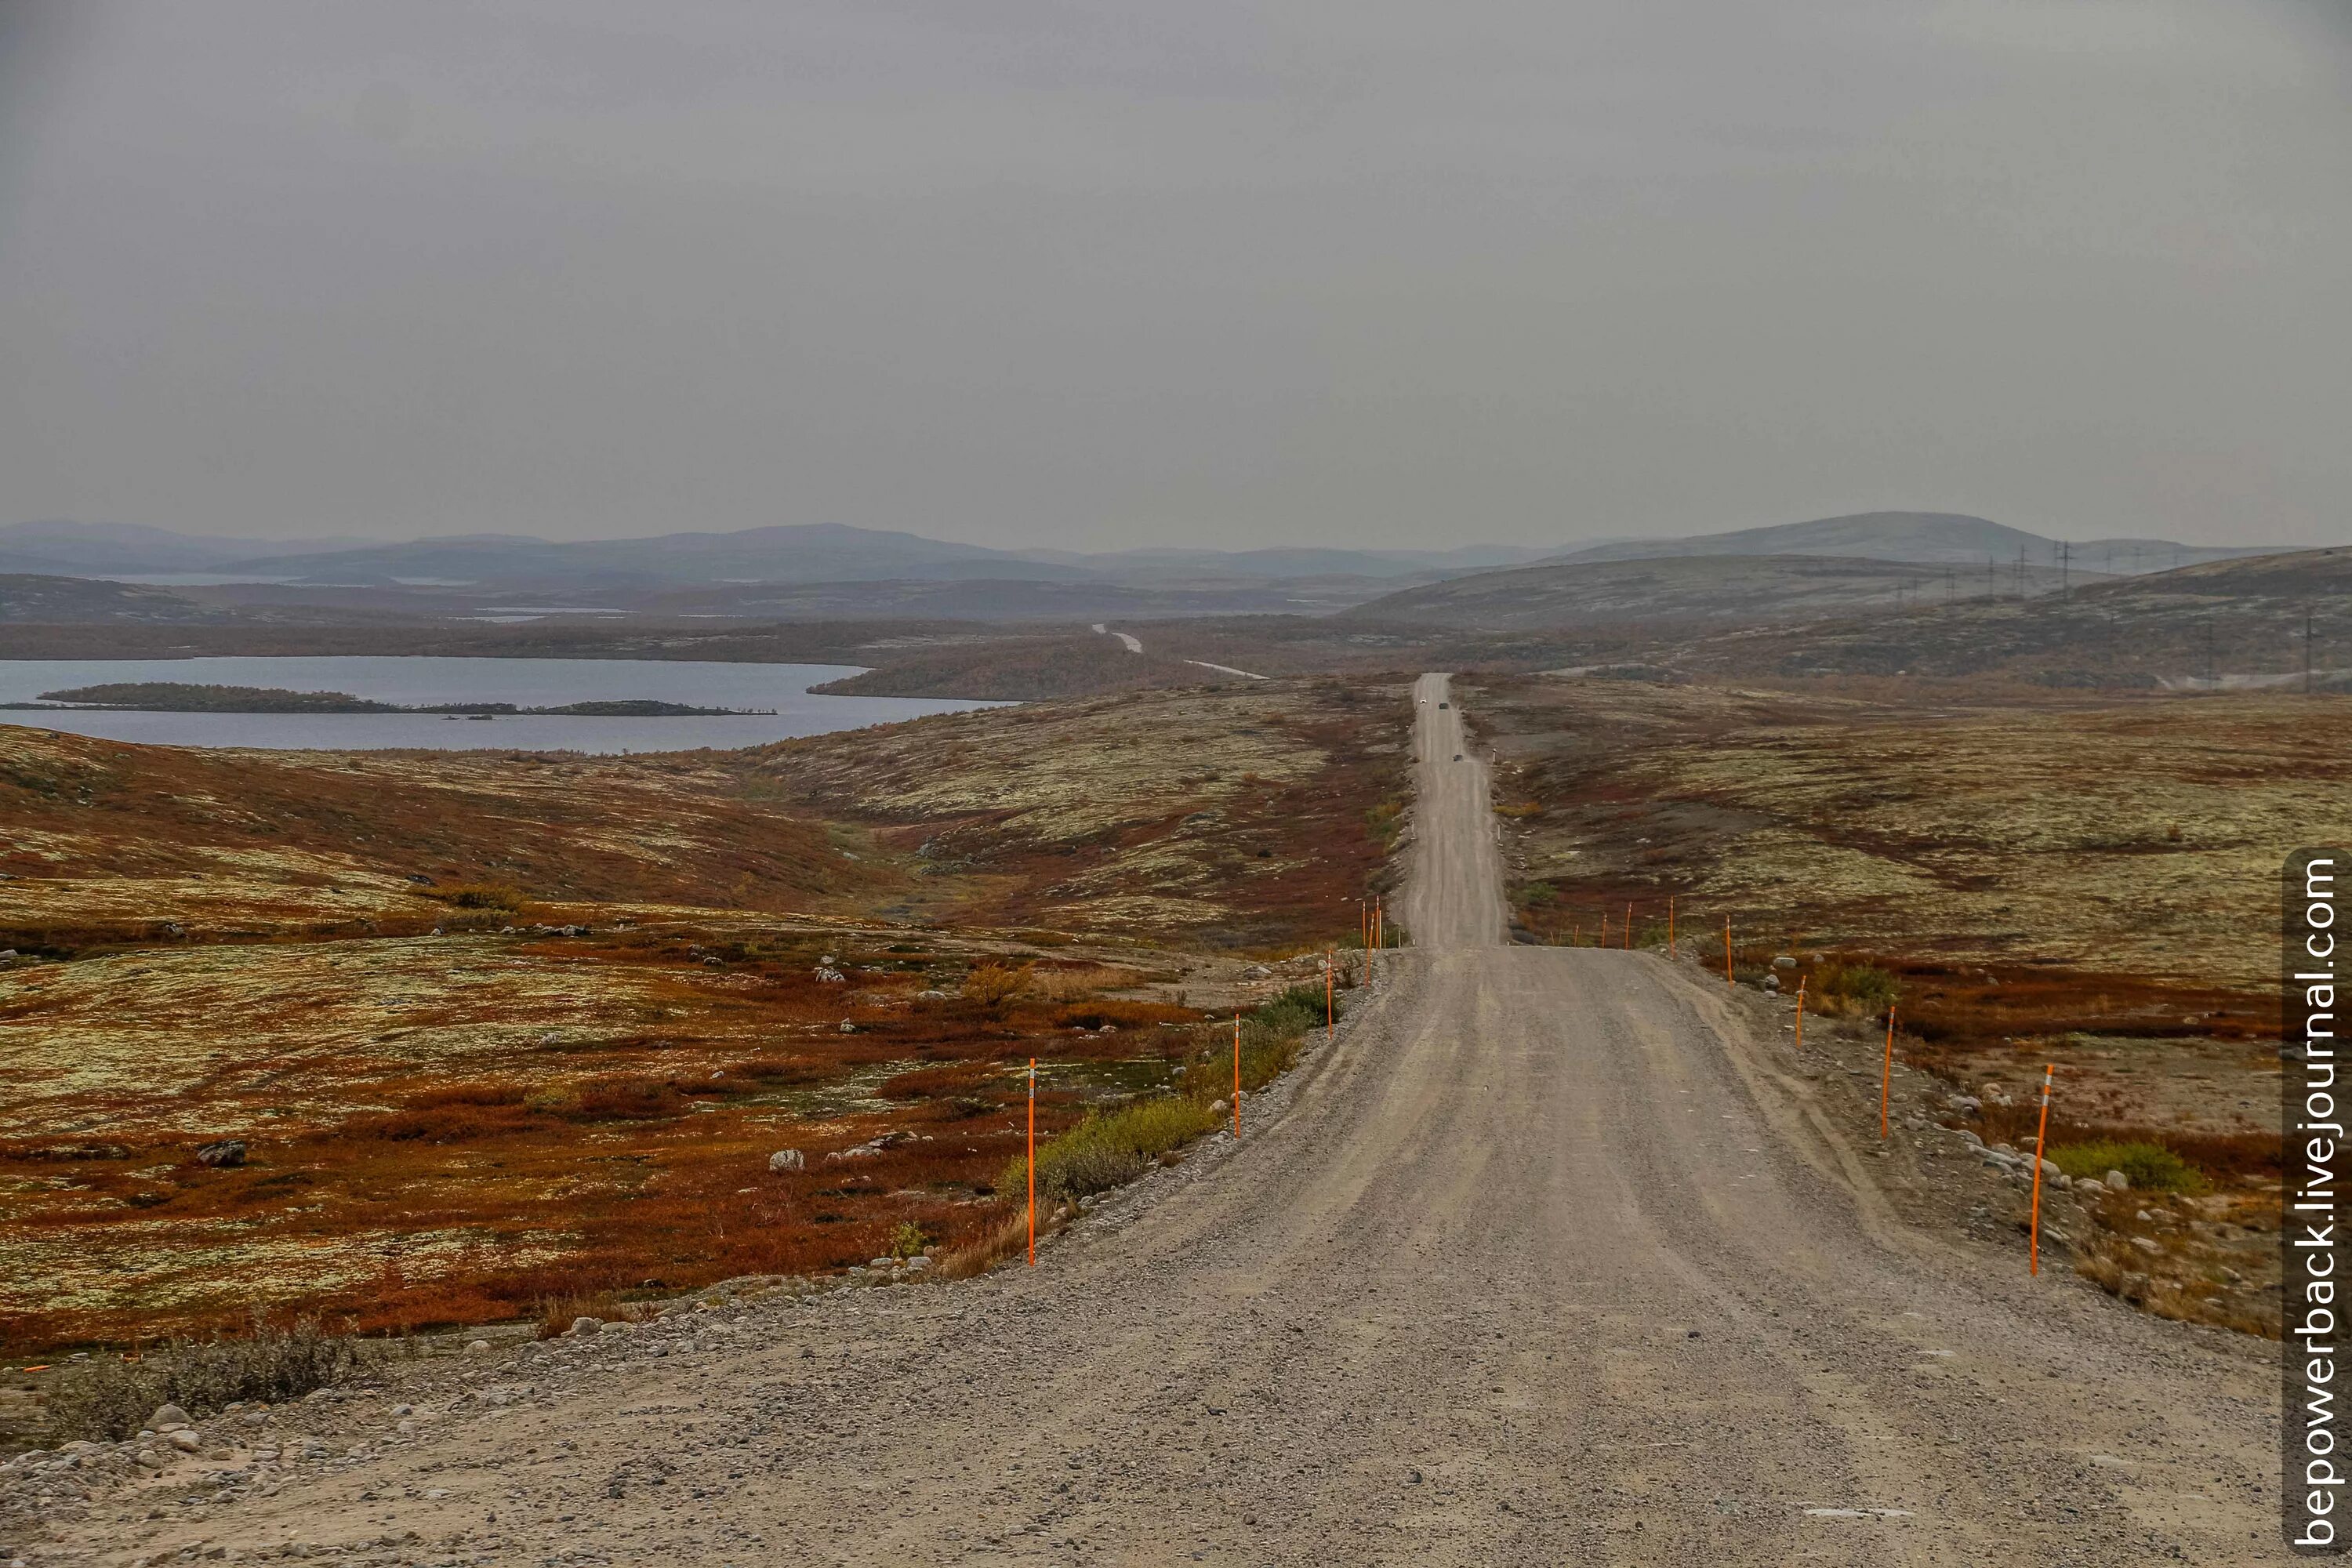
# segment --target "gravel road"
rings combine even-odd
[[[209,1504],[183,1502],[179,1482],[94,1510],[68,1538],[146,1554],[202,1538],[249,1555],[337,1544],[342,1561],[682,1563],[2083,1563],[2278,1562],[2268,1348],[2140,1317],[2057,1270],[2030,1282],[2007,1255],[1906,1227],[1804,1081],[1781,1071],[1725,994],[1654,954],[1507,946],[1486,775],[1432,676],[1419,683],[1419,803],[1405,913],[1412,937],[1339,1035],[1251,1109],[1239,1146],[1223,1134],[1093,1212],[1028,1268],[957,1286],[845,1291],[517,1351],[467,1373],[418,1374],[414,1435],[373,1395],[293,1415],[371,1448]]]

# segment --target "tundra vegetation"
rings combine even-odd
[[[1745,984],[1806,985],[1808,1012],[1874,1032],[1895,1007],[1897,1059],[1941,1076],[1949,1093],[1946,1124],[2031,1152],[2045,1063],[2058,1069],[2048,1129],[2053,1162],[2074,1181],[2120,1171],[2129,1191],[2094,1205],[2101,1229],[2077,1250],[2082,1272],[2162,1313],[2276,1333],[2278,872],[2284,849],[2352,814],[2352,758],[2329,742],[2340,696],[2236,692],[2210,697],[2072,693],[1991,683],[1801,682],[1740,688],[1597,679],[1497,676],[1469,688],[1466,710],[1495,751],[1515,921],[1522,941],[1592,942],[1605,915],[1615,945],[1631,903],[1637,943],[1663,945],[1673,896],[1679,946],[1719,968],[1723,917],[1733,920],[1735,975]]]
[[[918,1247],[943,1255],[1003,1226],[1002,1171],[1022,1148],[1027,1060],[1040,1060],[1040,1131],[1050,1137],[1130,1102],[1193,1105],[1185,1075],[1218,1030],[1202,1015],[1255,1009],[1353,927],[1389,842],[1367,815],[1399,789],[1409,708],[1402,688],[1283,681],[956,715],[744,752],[619,758],[495,753],[259,753],[173,751],[0,726],[0,1342],[12,1355],[240,1329],[253,1311],[371,1333],[561,1315],[744,1274],[813,1274]],[[1297,1007],[1247,1025],[1249,1071],[1281,1058]],[[1165,1129],[1129,1141],[1164,1154]]]

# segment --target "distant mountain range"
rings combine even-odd
[[[346,550],[374,542],[354,538],[278,541],[189,535],[137,524],[34,521],[0,526],[0,573],[95,576],[114,574],[135,575],[217,573],[236,563],[264,554],[311,553]]]
[[[499,533],[391,542],[335,538],[285,542],[201,537],[130,524],[41,522],[0,526],[0,573],[100,578],[208,574],[281,581],[289,592],[362,589],[392,602],[439,592],[496,604],[500,596],[558,595],[614,609],[642,609],[682,593],[707,592],[749,600],[748,587],[828,591],[783,596],[770,615],[868,614],[860,596],[940,601],[910,584],[971,584],[952,598],[957,615],[1032,614],[1057,601],[1087,613],[1331,612],[1399,590],[1512,568],[1551,573],[1627,561],[1767,556],[1890,562],[1992,572],[2059,567],[2059,543],[2019,529],[1964,514],[1885,511],[1675,539],[1608,541],[1566,552],[1539,547],[1478,545],[1424,551],[1295,546],[1234,551],[1160,548],[1091,553],[1054,550],[1007,551],[932,539],[908,532],[818,523],[571,543]],[[2130,575],[2265,550],[2191,546],[2154,540],[2100,540],[2073,546],[2070,572]],[[1018,612],[987,606],[992,592],[1022,603]],[[1674,591],[1704,591],[1696,577]]]

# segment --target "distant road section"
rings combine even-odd
[[[1132,654],[1143,653],[1143,647],[1139,639],[1126,632],[1110,632],[1104,623],[1094,623],[1090,629],[1096,633],[1114,637]]]
[[[1266,676],[1204,660],[1187,658],[1183,662],[1221,673],[1255,680],[1265,680]],[[1094,623],[1091,626],[1092,632],[1117,637],[1129,653],[1139,654],[1143,653],[1143,646],[1139,638],[1128,633],[1110,631],[1105,623]]]

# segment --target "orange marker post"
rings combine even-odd
[[[1334,981],[1333,952],[1327,948],[1326,973],[1327,1005],[1327,1042],[1335,1037]]]
[[[1234,1135],[1237,1141],[1241,1134],[1241,1100],[1242,1097],[1241,1061],[1241,1021],[1237,1013],[1234,1020]]]
[[[1733,970],[1731,923],[1727,914],[1724,924],[1725,970],[1727,986],[1736,986]]]
[[[2030,1274],[2038,1277],[2038,1247],[2039,1204],[2042,1180],[2042,1163],[2047,1127],[2049,1103],[2055,1064],[2046,1064],[2037,1137],[2030,1236]]]
[[[1035,1058],[1030,1059],[1028,1080],[1027,1178],[1028,1240],[1028,1265],[1034,1268],[1036,1260],[1035,1148],[1035,1084],[1036,1068]]]
[[[1609,931],[1607,912],[1605,909],[1601,913],[1601,920],[1600,934],[1597,945],[1603,948],[1607,947]]]
[[[1895,1007],[1890,1005],[1887,1019],[1887,1026],[1882,1079],[1882,1098],[1881,1137],[1884,1142],[1888,1136],[1888,1108],[1891,1081],[1892,1049],[1895,1028],[1896,1016]]]
[[[1629,901],[1626,911],[1623,939],[1623,946],[1629,951],[1633,945],[1632,937],[1633,926],[1633,904]]]
[[[1384,949],[1384,926],[1382,900],[1377,895],[1374,901],[1373,931],[1375,948]]]
[[[1670,957],[1675,955],[1675,901],[1674,896],[1670,895],[1669,903],[1669,930],[1668,951]]]
[[[1806,981],[1801,977],[1800,989],[1796,996],[1795,1048],[1801,1052],[1802,1041],[1802,1028],[1806,991]]]

